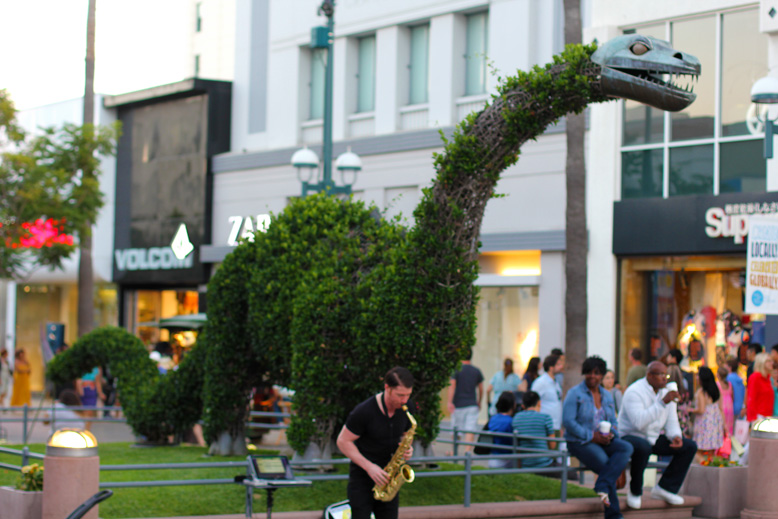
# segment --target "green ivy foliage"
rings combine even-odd
[[[417,436],[427,445],[437,436],[441,416],[439,394],[462,359],[468,358],[475,341],[479,232],[485,207],[503,170],[517,161],[520,147],[568,112],[580,112],[588,103],[606,100],[596,86],[600,69],[589,60],[595,46],[570,46],[550,64],[503,80],[490,106],[464,120],[434,159],[437,176],[414,213],[416,224],[410,231],[396,221],[384,221],[374,207],[321,194],[292,201],[280,214],[274,215],[269,230],[237,246],[215,273],[208,285],[208,327],[195,348],[173,376],[159,377],[139,340],[116,329],[100,329],[80,339],[71,351],[51,363],[52,375],[74,377],[110,359],[124,359],[111,366],[119,378],[119,396],[134,430],[157,439],[196,421],[201,404],[206,439],[211,443],[226,431],[235,439],[242,435],[251,389],[261,381],[288,386],[295,390],[294,415],[287,437],[293,447],[302,452],[311,441],[324,445],[336,434],[353,406],[381,390],[384,373],[394,365],[406,366],[416,377],[413,397],[419,407]],[[170,413],[170,401],[181,407]],[[202,402],[197,386],[203,381]]]
[[[196,346],[185,356],[178,369],[161,376],[155,363],[149,359],[147,350],[140,340],[122,328],[107,326],[97,329],[79,338],[71,348],[53,358],[47,366],[47,376],[54,381],[63,383],[80,377],[95,367],[110,365],[111,372],[117,379],[117,394],[128,423],[136,434],[145,436],[149,442],[166,443],[169,435],[177,435],[185,432],[199,419],[202,403],[200,392],[203,374],[202,357],[205,350]]]

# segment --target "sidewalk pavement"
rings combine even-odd
[[[46,443],[52,431],[50,424],[45,424],[41,421],[32,422],[36,414],[39,419],[47,416],[52,404],[51,399],[43,399],[39,396],[34,395],[32,405],[28,408],[27,443]],[[93,421],[90,430],[97,439],[98,443],[121,442],[135,441],[136,437],[126,423],[116,422],[105,422]],[[23,444],[24,436],[23,411],[6,411],[0,413],[0,420],[13,419],[20,420],[10,422],[0,421],[0,438],[8,444],[17,445]],[[102,417],[102,411],[98,408],[99,417]]]

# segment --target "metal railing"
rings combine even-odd
[[[537,449],[519,446],[522,440],[554,441],[561,445],[565,442],[564,438],[517,435],[513,433],[500,433],[482,430],[474,431],[452,428],[440,428],[453,433],[452,439],[437,438],[437,443],[453,443],[453,456],[413,457],[410,461],[411,465],[428,465],[440,463],[463,463],[462,470],[438,470],[427,472],[416,472],[416,478],[447,477],[464,477],[464,508],[471,505],[472,477],[477,476],[520,474],[557,474],[561,482],[560,501],[567,502],[568,482],[573,475],[582,476],[586,468],[568,466],[568,462],[573,456],[565,449]],[[240,468],[248,472],[247,461],[227,461],[219,462],[107,465],[100,465],[100,471],[164,470]],[[124,481],[120,482],[100,482],[100,488],[117,488],[235,484],[234,477],[205,479]],[[474,462],[481,460],[505,460],[517,463],[523,460],[540,458],[561,458],[561,463],[557,466],[538,467],[482,468],[475,469]],[[0,454],[18,455],[22,458],[20,466],[0,462],[0,468],[18,471],[32,459],[42,460],[45,456],[31,452],[27,446],[20,450],[0,447]],[[346,458],[292,461],[292,467],[299,470],[329,468],[336,465],[344,465],[351,462]],[[500,437],[512,439],[512,445],[504,445],[474,441],[468,442],[457,439],[460,433],[472,433],[478,438],[485,436],[492,439]],[[505,454],[472,455],[471,451],[459,456],[458,451],[460,446],[487,447],[494,451],[505,450]],[[348,474],[309,474],[304,479],[316,481],[348,480]],[[272,429],[287,428],[286,424],[261,424],[248,422],[246,427]],[[251,416],[283,418],[290,416],[284,413],[252,412]],[[649,468],[665,468],[667,462],[649,463]],[[90,419],[90,421],[104,421],[121,422],[125,419]],[[25,412],[24,420],[31,420]],[[12,421],[7,418],[0,421]]]
[[[122,412],[122,408],[118,406],[108,406],[100,407],[78,406],[57,407],[53,404],[42,406],[28,406],[0,407],[0,427],[4,423],[22,423],[22,444],[27,444],[31,433],[37,423],[42,423],[47,426],[54,423],[85,422],[127,423],[125,416],[115,417],[106,417],[104,413]],[[288,428],[288,424],[282,422],[268,423],[252,422],[250,418],[271,418],[276,420],[290,418],[292,414],[286,413],[251,411],[249,415],[249,420],[245,424],[246,429],[261,429],[272,430]],[[63,410],[74,411],[96,411],[96,417],[82,416],[76,418],[63,418],[59,412]],[[9,416],[5,413],[11,413],[21,416]]]

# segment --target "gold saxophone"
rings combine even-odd
[[[405,433],[396,451],[384,470],[388,474],[389,479],[386,485],[375,485],[373,488],[373,494],[375,499],[380,501],[387,502],[393,500],[400,488],[405,482],[410,483],[414,481],[415,475],[411,467],[405,463],[404,456],[405,452],[411,447],[417,425],[416,421],[408,411],[407,406],[403,405],[401,410],[405,411],[411,424],[411,428]]]

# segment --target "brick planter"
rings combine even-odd
[[[3,517],[18,519],[41,519],[42,513],[43,492],[38,491],[34,492],[18,490],[12,487],[0,487],[0,509]]]
[[[698,496],[702,498],[702,503],[696,506],[693,511],[695,517],[722,519],[735,518],[740,518],[740,513],[745,507],[747,484],[747,467],[713,467],[697,465],[691,465],[681,492],[686,495]]]

